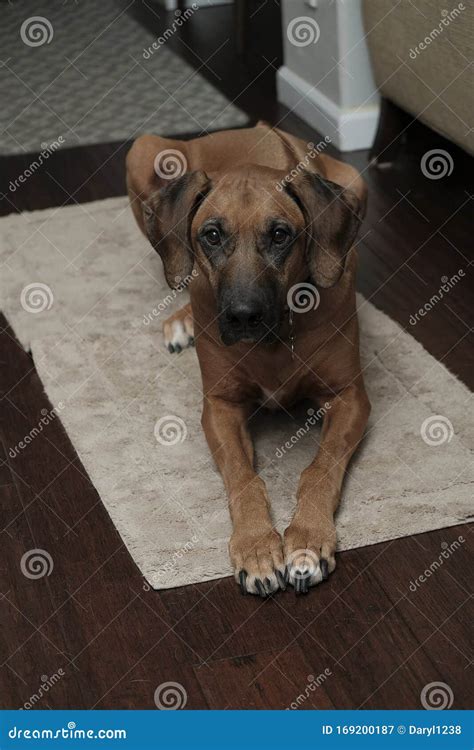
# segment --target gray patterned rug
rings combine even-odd
[[[171,293],[165,283],[160,259],[137,229],[126,197],[0,218],[0,303],[23,346],[31,346],[35,364],[46,390],[108,512],[141,571],[154,588],[165,588],[217,578],[231,573],[227,551],[230,523],[222,480],[215,469],[200,426],[202,396],[199,370],[194,348],[172,356],[164,346],[161,330],[163,319],[186,302],[186,292]],[[457,524],[472,519],[474,486],[472,393],[408,333],[363,298],[358,299],[364,376],[373,407],[366,438],[350,467],[337,520],[340,549],[348,549]],[[258,469],[268,486],[276,525],[283,530],[291,515],[299,473],[314,458],[320,429],[304,409],[291,419],[286,415],[266,415],[255,424]],[[459,533],[447,530],[440,556]],[[18,450],[28,450],[29,445],[5,446],[13,461]],[[82,519],[73,522],[80,532]]]
[[[67,148],[83,144],[128,140],[146,131],[168,136],[205,132],[244,125],[249,119],[195,70],[169,49],[169,39],[177,33],[179,25],[195,23],[193,15],[204,11],[188,9],[170,21],[166,36],[156,38],[132,17],[134,0],[85,0],[64,2],[48,0],[16,0],[10,4],[2,3],[0,30],[0,154],[38,152],[54,141]]]

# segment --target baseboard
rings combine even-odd
[[[370,148],[374,139],[378,122],[379,110],[378,103],[352,109],[344,109],[340,107],[317,89],[313,87],[285,66],[278,69],[277,78],[277,86],[278,100],[284,104],[302,119],[323,135],[330,137],[333,144],[341,151],[349,151]]]

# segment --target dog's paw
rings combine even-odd
[[[284,533],[284,553],[289,582],[294,588],[296,594],[308,593],[310,587],[318,584],[327,579],[336,567],[335,555],[336,541],[336,531],[333,524],[329,523],[322,527],[309,527],[296,523],[291,523]]]
[[[188,311],[188,306],[187,306],[166,320],[163,325],[163,331],[165,344],[170,353],[180,353],[185,347],[194,346],[194,328],[192,315]]]
[[[232,535],[229,545],[230,558],[234,568],[235,581],[240,585],[243,594],[249,593],[259,595],[264,598],[281,589],[285,590],[287,581],[283,556],[281,536],[273,529],[258,533],[253,531],[248,533],[236,532]]]

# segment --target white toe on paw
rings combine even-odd
[[[313,586],[321,582],[323,579],[322,573],[319,564],[317,567],[311,566],[303,566],[298,567],[292,566],[289,569],[289,581],[292,586],[296,587],[297,580],[306,581],[308,586]]]
[[[236,581],[240,586],[242,593],[248,593],[258,595],[264,598],[273,594],[281,589],[285,591],[287,580],[285,577],[285,570],[278,569],[273,572],[266,575],[262,574],[258,575],[249,575],[245,570],[235,571],[234,576]]]
[[[279,590],[280,587],[275,574],[271,573],[262,579],[256,576],[249,576],[247,580],[247,591],[250,593],[262,596],[267,596]]]
[[[289,583],[295,588],[296,593],[307,593],[309,588],[318,584],[325,580],[335,567],[334,557],[327,559],[318,553],[313,549],[306,548],[299,549],[287,554],[286,559]]]
[[[164,334],[165,344],[171,352],[175,351],[179,353],[183,349],[193,344],[194,340],[193,336],[190,334],[181,320],[175,320],[164,325]]]

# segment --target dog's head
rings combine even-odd
[[[291,182],[282,181],[284,175],[273,169],[251,166],[228,173],[213,184],[203,171],[188,172],[153,194],[144,205],[144,222],[150,240],[161,256],[169,286],[174,287],[191,274],[195,263],[206,276],[215,296],[222,342],[228,345],[240,341],[274,341],[287,310],[287,295],[292,286],[310,279],[318,286],[327,288],[336,284],[344,269],[345,258],[354,241],[361,219],[362,207],[353,193],[313,173],[303,171]]]

